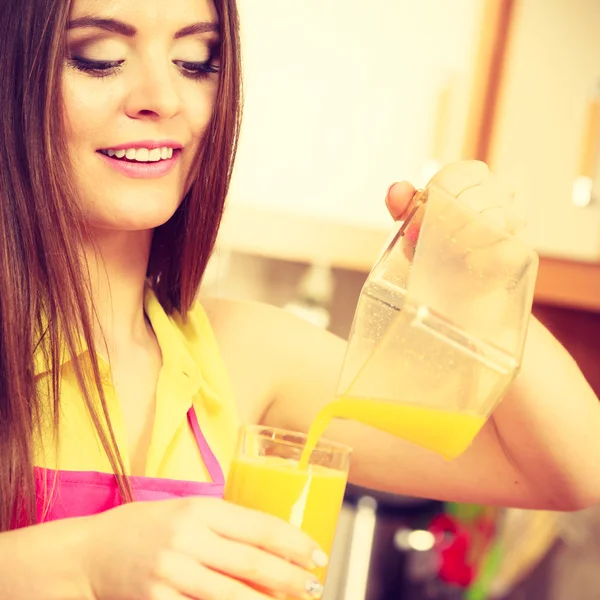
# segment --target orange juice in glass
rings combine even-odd
[[[318,441],[305,468],[298,467],[307,438],[305,434],[264,426],[243,426],[240,431],[237,449],[227,480],[224,495],[225,499],[239,505],[274,515],[301,529],[314,539],[324,551],[330,554],[346,485],[351,451],[349,447],[322,439]],[[325,584],[326,569],[315,569],[316,576]]]

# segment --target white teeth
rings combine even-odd
[[[112,149],[102,150],[103,153],[110,157],[115,157],[121,159],[125,157],[129,160],[140,162],[157,162],[161,160],[167,160],[172,158],[174,152],[173,148],[165,147],[160,148],[155,148],[151,150],[147,148],[133,148],[116,150]]]
[[[141,148],[136,150],[135,155],[135,160],[141,162],[148,162],[149,152],[150,151],[146,148]]]
[[[156,162],[160,160],[161,160],[161,149],[159,148],[155,148],[150,151],[148,157],[148,161],[151,162]]]

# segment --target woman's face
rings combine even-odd
[[[103,229],[136,230],[153,228],[169,220],[189,188],[189,174],[213,109],[219,78],[217,15],[211,0],[74,0],[70,16],[67,53],[63,76],[63,93],[68,147],[77,189],[91,226]]]

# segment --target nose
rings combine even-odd
[[[140,65],[132,82],[126,101],[125,111],[130,118],[137,119],[166,120],[175,116],[180,110],[181,100],[173,74],[168,63],[160,66]]]

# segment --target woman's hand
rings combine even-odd
[[[100,600],[264,600],[270,595],[279,594],[309,600],[319,597],[323,589],[311,570],[325,565],[327,557],[305,533],[275,517],[233,505],[220,499],[208,498],[189,498],[178,500],[132,503],[89,518],[84,560],[93,598]]]
[[[520,257],[518,250],[511,248],[510,242],[506,245],[506,233],[516,233],[523,225],[512,202],[514,194],[502,181],[491,174],[486,164],[480,161],[468,161],[450,163],[438,171],[429,182],[447,192],[473,211],[473,221],[477,226],[448,232],[454,236],[458,233],[459,244],[477,251],[471,251],[468,260],[470,269],[488,277],[496,273],[503,273],[513,268],[517,268]],[[416,205],[415,200],[415,188],[406,181],[391,185],[386,196],[386,205],[393,218],[398,221],[405,221],[411,214]],[[402,248],[407,258],[412,261],[419,236],[425,211],[421,210],[414,214],[404,233]],[[450,220],[448,227],[454,226]]]

